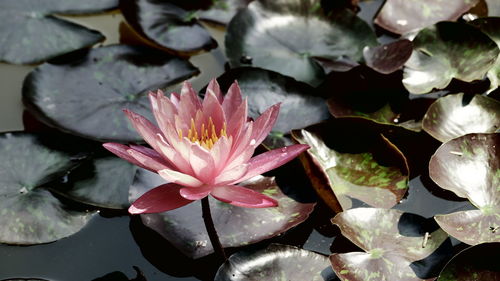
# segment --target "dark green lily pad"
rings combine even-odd
[[[274,177],[265,177],[259,176],[240,184],[265,194],[277,200],[280,206],[273,208],[255,209],[238,207],[219,201],[210,197],[210,205],[214,223],[223,247],[238,247],[258,242],[280,234],[304,221],[312,211],[315,203],[301,203],[284,194],[276,183]],[[182,207],[171,211],[155,214],[142,214],[141,218],[144,224],[156,231],[187,256],[194,258],[202,257],[212,253],[213,251],[203,220],[200,202],[194,202]],[[130,190],[130,196],[131,202],[150,189],[165,183],[163,179],[151,172],[141,169],[137,173],[134,184]]]
[[[204,50],[209,50],[218,46],[216,42],[209,33],[196,19],[196,11],[187,11],[167,1],[145,0],[120,0],[120,8],[128,24],[132,26],[139,34],[156,44],[172,52],[183,54],[192,54]]]
[[[500,259],[500,243],[486,243],[467,248],[456,255],[446,266],[441,273],[437,281],[500,281],[500,265],[498,262]]]
[[[324,72],[322,68],[313,58],[325,59],[331,61],[342,60],[347,57],[355,61],[361,60],[364,46],[373,46],[377,44],[375,35],[368,25],[351,12],[347,11],[332,13],[327,16],[323,13],[319,0],[308,1],[302,0],[285,1],[262,0],[251,3],[234,17],[228,26],[225,40],[227,56],[232,67],[243,66],[250,66],[259,67],[279,72],[315,86],[319,84],[324,77]]]
[[[401,0],[387,0],[375,19],[374,22],[378,25],[387,30],[397,34],[402,34],[423,28],[438,22],[448,20],[453,21],[457,19],[464,13],[477,4],[480,0],[466,0],[446,1],[424,0],[413,1]]]
[[[416,94],[428,93],[433,89],[443,89],[450,83],[453,78],[468,82],[475,80],[480,80],[484,78],[486,74],[494,64],[500,52],[495,42],[486,35],[472,26],[465,23],[453,22],[441,22],[421,30],[413,41],[414,50],[410,58],[405,65],[403,83],[410,92]]]
[[[24,102],[30,111],[48,124],[60,129],[84,137],[104,141],[110,140],[123,142],[132,141],[142,141],[141,137],[136,133],[121,110],[126,108],[152,119],[146,90],[153,90],[182,81],[198,73],[197,69],[188,61],[170,56],[148,48],[119,45],[114,45],[90,50],[83,54],[68,55],[50,63],[46,63],[38,67],[28,75],[24,82],[23,89],[23,96]]]
[[[283,137],[293,129],[298,129],[321,121],[329,118],[330,116],[324,99],[318,96],[317,91],[312,87],[287,76],[282,75],[273,71],[255,68],[244,67],[240,68],[232,69],[221,76],[217,80],[220,85],[223,92],[226,92],[232,83],[237,80],[243,96],[248,98],[249,116],[255,119],[271,106],[277,103],[281,102],[279,118],[273,128],[273,132],[268,137],[264,143],[269,147],[281,147],[283,143],[290,142]]]
[[[475,95],[471,97],[466,96],[462,93],[458,94],[450,95],[440,98],[431,105],[424,117],[423,122],[423,129],[432,136],[442,142],[445,142],[457,137],[470,133],[495,133],[500,127],[500,102],[490,98],[480,95]]]
[[[115,156],[105,155],[95,158],[82,165],[70,173],[66,178],[64,184],[58,185],[52,190],[75,201],[94,206],[111,209],[127,209],[130,205],[128,198],[128,190],[132,183],[138,167],[132,164]]]
[[[488,242],[500,242],[500,154],[500,134],[469,134],[444,143],[431,158],[429,165],[429,174],[432,180],[442,188],[452,191],[458,196],[466,198],[480,210],[465,211],[444,215],[438,215],[434,217],[442,228],[451,235],[461,241],[473,245]]]
[[[41,62],[59,55],[80,49],[89,47],[105,39],[101,33],[53,16],[53,14],[81,14],[98,12],[116,8],[118,0],[91,1],[63,0],[41,0],[37,1],[21,0],[3,0],[0,4],[0,37],[3,41],[0,45],[0,61],[16,64],[32,64]]]
[[[200,10],[198,13],[199,18],[204,21],[221,25],[227,25],[237,12],[242,9],[246,7],[252,0],[214,0],[209,8],[205,10]]]
[[[294,130],[292,134],[293,138],[300,143],[311,145],[310,149],[305,152],[303,163],[314,187],[319,195],[334,211],[338,212],[352,208],[352,199],[357,199],[371,206],[386,208],[390,208],[397,204],[407,192],[409,173],[406,160],[400,151],[390,142],[378,132],[369,129],[370,124],[362,126],[347,119],[336,119],[330,121],[311,126],[301,130]]]
[[[451,244],[446,233],[434,224],[430,223],[424,218],[420,216],[392,209],[356,208],[337,214],[331,221],[340,227],[342,235],[366,252],[354,252],[330,255],[330,260],[334,270],[341,280],[360,281],[370,280],[405,281],[415,281],[435,277],[440,269],[448,254],[446,250],[451,250]]]
[[[23,133],[2,133],[0,137],[0,223],[0,243],[25,245],[51,242],[76,233],[89,221],[93,214],[88,212],[73,210],[55,197],[47,189],[53,185],[53,181],[58,179],[76,165],[78,161],[67,153],[49,148],[44,143],[48,140],[40,136]],[[59,142],[63,141],[58,137]]]
[[[469,23],[477,27],[486,34],[500,47],[500,34],[499,30],[500,26],[500,17],[491,17],[489,18],[480,18],[475,20]],[[495,64],[488,72],[487,76],[490,81],[490,91],[491,91],[499,87],[500,81],[500,55]]]
[[[327,257],[319,254],[287,245],[271,244],[265,249],[254,251],[241,251],[231,256],[219,269],[215,277],[214,281],[261,281],[265,276],[265,280],[276,280],[299,281],[307,280],[316,281],[330,281],[337,280],[335,275],[331,269],[330,264]]]
[[[413,49],[411,41],[406,39],[402,39],[388,44],[372,47],[367,47],[363,50],[363,54],[366,64],[366,65],[379,72],[385,74],[389,74],[401,68],[410,57]]]

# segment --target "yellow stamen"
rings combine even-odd
[[[195,122],[193,118],[191,120],[190,128],[189,128],[187,137],[191,142],[200,144],[203,147],[207,149],[211,149],[218,140],[219,138],[223,136],[227,137],[226,124],[224,123],[218,134],[214,123],[211,117],[208,117],[208,124],[202,123],[201,128],[199,135],[196,127]],[[179,130],[179,137],[182,138],[182,132],[183,131]]]

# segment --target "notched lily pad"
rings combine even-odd
[[[424,0],[413,1],[401,0],[387,0],[375,19],[374,22],[378,25],[387,30],[397,34],[402,34],[428,26],[438,22],[448,20],[453,21],[457,19],[464,13],[477,4],[480,0],[466,0],[446,1]]]
[[[132,26],[139,34],[157,45],[175,53],[186,54],[190,55],[204,50],[208,50],[217,47],[217,43],[211,36],[207,30],[196,20],[196,11],[188,11],[167,1],[145,0],[120,0],[120,8],[128,24]]]
[[[266,146],[271,147],[283,147],[281,144],[290,142],[284,136],[290,133],[291,129],[298,129],[328,119],[330,116],[324,99],[318,95],[316,90],[307,84],[295,80],[291,78],[272,71],[256,68],[244,67],[230,70],[217,79],[224,93],[236,79],[237,80],[243,96],[248,98],[249,116],[255,119],[271,106],[277,103],[281,102],[279,117],[274,127],[272,132],[265,142]]]
[[[411,93],[418,94],[428,93],[433,89],[443,89],[450,83],[453,78],[468,82],[483,79],[492,66],[494,65],[500,51],[495,42],[486,35],[477,29],[465,23],[453,22],[441,22],[420,31],[413,41],[414,50],[410,58],[405,64],[403,82],[405,86]]]
[[[379,72],[384,74],[388,74],[393,72],[401,68],[410,57],[413,49],[411,41],[406,39],[402,39],[388,44],[372,47],[365,47],[363,51],[363,55],[365,60],[366,65]]]
[[[92,213],[73,210],[55,197],[47,189],[54,185],[53,181],[57,180],[77,164],[76,158],[67,153],[49,148],[44,144],[49,140],[41,136],[23,133],[2,133],[0,137],[0,210],[0,243],[25,245],[51,242],[73,234],[79,231],[92,217]],[[58,142],[63,141],[58,137]]]
[[[267,248],[255,251],[241,251],[231,256],[219,269],[215,277],[214,281],[262,281],[264,276],[266,280],[276,280],[299,281],[307,280],[316,281],[332,281],[337,280],[335,275],[332,271],[327,257],[319,254],[287,245],[271,244]]]
[[[498,262],[500,259],[500,243],[486,243],[467,248],[456,255],[445,267],[442,271],[437,281],[496,281],[500,280],[500,266]]]
[[[344,11],[325,15],[323,11],[319,0],[307,1],[303,0],[287,1],[262,0],[251,3],[234,17],[228,26],[225,40],[227,56],[232,67],[243,66],[250,66],[259,67],[279,72],[315,86],[319,84],[324,77],[324,72],[322,68],[313,58],[324,59],[330,61],[336,61],[348,58],[355,61],[361,60],[363,48],[367,46],[373,46],[377,44],[375,35],[368,25],[350,11]]]
[[[210,197],[210,207],[215,226],[223,247],[238,247],[258,242],[278,235],[306,220],[314,207],[315,203],[301,203],[284,194],[276,183],[274,177],[266,177],[258,176],[240,184],[278,200],[279,206],[274,208],[255,209],[238,207],[221,202]],[[211,254],[213,250],[202,217],[201,205],[198,201],[174,210],[157,214],[142,214],[141,218],[144,224],[159,233],[183,253],[192,258],[199,258]],[[165,183],[159,176],[148,171],[140,169],[137,174],[134,184],[130,190],[130,196],[131,202],[149,189]]]
[[[443,142],[445,142],[457,137],[471,133],[495,133],[500,127],[500,102],[490,98],[481,95],[467,96],[462,93],[443,97],[434,102],[429,108],[423,119],[423,129],[435,138]]]
[[[337,214],[331,221],[341,229],[342,235],[365,251],[330,255],[330,260],[334,270],[341,280],[360,281],[370,280],[405,281],[418,281],[436,276],[448,254],[448,250],[451,250],[451,244],[446,233],[430,221],[420,216],[392,209],[356,208]]]
[[[48,124],[62,130],[87,138],[103,141],[118,141],[122,142],[142,140],[129,123],[121,109],[127,108],[152,119],[147,96],[147,90],[154,90],[179,82],[197,74],[198,70],[189,62],[148,48],[119,45],[114,45],[90,50],[83,54],[73,54],[62,57],[57,60],[41,65],[28,75],[24,82],[23,89],[23,100],[30,111]]]
[[[488,242],[500,242],[500,149],[500,134],[469,134],[444,143],[431,158],[429,165],[429,174],[432,180],[442,188],[452,191],[458,196],[466,198],[480,210],[465,211],[444,215],[438,215],[434,218],[444,230],[454,237],[465,243],[473,245]]]
[[[352,199],[356,199],[371,206],[386,208],[391,208],[401,200],[407,191],[409,174],[406,160],[400,151],[390,142],[378,132],[369,129],[370,124],[361,125],[356,120],[342,119],[336,119],[330,121],[311,126],[301,130],[294,130],[292,134],[293,138],[300,143],[311,145],[310,149],[305,152],[305,156],[301,159],[314,187],[319,195],[335,212],[350,209],[353,205]]]
[[[117,0],[89,1],[65,0],[42,0],[38,1],[20,0],[2,0],[0,4],[0,37],[3,41],[0,45],[0,61],[16,64],[31,64],[38,63],[62,54],[91,46],[106,39],[101,33],[53,16],[55,14],[79,14],[92,13],[111,9],[117,6]]]

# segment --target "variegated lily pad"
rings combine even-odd
[[[416,94],[428,93],[433,89],[443,89],[450,83],[453,78],[468,82],[475,80],[481,80],[495,63],[500,51],[495,42],[482,32],[470,25],[464,23],[454,22],[441,22],[420,31],[413,41],[414,50],[410,58],[405,65],[404,72],[403,83],[410,92]]]
[[[438,227],[420,216],[392,209],[356,208],[338,214],[332,219],[333,223],[339,226],[343,235],[366,252],[354,252],[330,255],[330,260],[334,270],[341,280],[348,281],[382,280],[391,281],[417,281],[435,277],[441,267],[451,248],[451,244],[446,233]],[[432,259],[434,262],[426,262],[426,259]]]
[[[500,17],[491,17],[489,18],[480,18],[475,20],[469,23],[479,28],[483,32],[488,35],[491,39],[495,41],[500,48],[500,34],[499,30],[500,26]],[[487,76],[491,83],[490,87],[490,91],[496,89],[500,84],[500,55],[495,64],[488,72]],[[497,5],[500,7],[500,5],[498,3]],[[489,9],[489,3],[488,6]]]
[[[217,47],[217,43],[203,26],[196,20],[196,11],[188,11],[168,1],[144,0],[120,0],[120,8],[129,25],[142,36],[151,41],[155,44],[172,52],[183,54],[192,54],[204,50],[208,50]]]
[[[57,137],[57,142],[50,138],[23,133],[2,133],[0,137],[0,205],[0,243],[25,245],[51,242],[73,234],[79,231],[92,217],[92,213],[74,210],[60,201],[48,190],[55,182],[78,163],[77,158],[72,158],[71,154],[48,147],[45,143],[49,140],[51,144],[63,143],[62,138]]]
[[[258,242],[275,236],[297,225],[305,220],[313,210],[315,204],[299,202],[284,194],[273,177],[265,177],[259,176],[240,184],[269,196],[277,200],[280,206],[273,208],[255,209],[238,207],[210,198],[210,206],[214,224],[223,247],[238,247]],[[155,214],[144,214],[140,217],[146,226],[156,231],[187,256],[194,258],[199,258],[212,253],[213,249],[208,236],[202,216],[201,204],[197,201],[171,211]],[[165,183],[158,175],[142,169],[137,172],[134,184],[130,190],[130,196],[131,202],[150,189]],[[294,186],[298,190],[304,186]]]
[[[50,63],[46,63],[38,67],[28,75],[24,82],[23,91],[24,101],[29,110],[48,124],[67,132],[88,138],[104,141],[142,141],[142,139],[132,127],[121,110],[126,108],[152,119],[147,92],[179,82],[197,74],[198,70],[186,60],[170,56],[148,48],[119,45],[114,45],[91,50],[87,53],[66,56]]]
[[[318,281],[332,281],[337,280],[335,275],[331,269],[330,264],[326,256],[291,246],[275,244],[271,244],[265,249],[255,251],[242,251],[232,255],[219,269],[215,277],[214,281],[249,281],[274,280],[301,281],[305,280]]]
[[[0,61],[17,64],[31,64],[41,62],[56,56],[83,48],[89,47],[105,39],[103,35],[97,31],[88,29],[84,27],[53,16],[53,14],[79,14],[92,13],[117,8],[118,0],[92,0],[88,1],[70,0],[41,0],[37,1],[23,0],[1,0],[0,5],[0,37],[3,41],[0,45]]]
[[[432,157],[429,166],[429,174],[432,180],[444,189],[452,191],[458,196],[466,198],[480,210],[465,211],[444,215],[438,215],[434,218],[444,230],[454,237],[465,243],[473,245],[488,242],[500,242],[500,138],[500,134],[469,134],[444,143]]]
[[[498,262],[500,259],[500,243],[486,243],[474,246],[473,246],[466,249],[457,254],[445,267],[442,271],[437,281],[500,281],[500,266]]]
[[[475,95],[472,97],[465,96],[462,92],[461,94],[450,95],[440,98],[431,105],[424,117],[422,126],[425,131],[440,141],[445,142],[457,137],[470,133],[495,133],[500,127],[500,102],[490,98],[480,95]]]
[[[349,11],[344,11],[327,15],[323,11],[319,0],[308,1],[304,0],[259,0],[251,3],[234,17],[228,26],[225,40],[227,56],[232,67],[243,66],[254,66],[276,71],[312,85],[318,85],[324,77],[324,72],[322,68],[313,58],[318,58],[330,61],[342,60],[346,58],[357,61],[362,59],[364,46],[375,46],[377,42],[373,30],[353,13]]]
[[[311,145],[310,149],[306,151],[302,160],[313,185],[320,197],[336,212],[352,208],[352,199],[357,199],[371,206],[386,208],[391,208],[401,200],[407,191],[409,174],[406,160],[398,149],[378,132],[369,129],[370,124],[361,125],[348,119],[337,119],[311,126],[301,130],[292,131],[293,138],[300,143]],[[338,137],[338,132],[342,132],[342,138]]]
[[[378,25],[385,29],[397,34],[403,34],[411,31],[420,29],[441,21],[449,20],[453,21],[457,19],[464,13],[477,4],[480,0],[457,0],[453,1],[437,0],[387,0],[374,21]]]

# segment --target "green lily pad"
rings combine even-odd
[[[239,185],[241,185],[265,194],[277,200],[280,206],[273,208],[255,209],[238,207],[219,201],[210,197],[210,205],[215,227],[223,247],[238,247],[258,242],[278,235],[306,220],[309,215],[313,210],[315,203],[302,203],[286,195],[277,185],[274,177],[266,177],[258,176]],[[156,231],[187,256],[193,258],[199,258],[211,254],[213,250],[203,220],[200,202],[193,202],[183,207],[167,212],[155,214],[142,214],[141,219],[146,226]],[[130,189],[130,196],[131,202],[150,189],[165,183],[158,175],[140,168],[137,174],[134,184]],[[303,188],[296,186],[292,188]]]
[[[360,281],[368,280],[407,281],[417,281],[433,277],[441,267],[448,255],[447,250],[451,250],[451,244],[447,234],[434,224],[429,224],[424,217],[392,209],[356,208],[338,214],[331,220],[334,224],[338,225],[343,235],[366,252],[354,252],[330,255],[330,260],[334,270],[341,280]]]
[[[420,29],[436,23],[442,21],[448,20],[453,21],[457,19],[464,13],[477,4],[480,0],[466,0],[446,1],[424,0],[387,0],[375,19],[374,22],[381,27],[391,32],[398,34],[403,34],[411,31]]]
[[[252,0],[214,0],[209,8],[204,10],[200,10],[198,13],[199,18],[204,21],[221,25],[227,25],[237,12],[242,9],[246,7]]]
[[[320,197],[336,212],[349,209],[353,206],[352,199],[357,199],[371,206],[386,208],[390,208],[396,205],[405,195],[408,187],[409,172],[406,160],[401,152],[390,142],[378,132],[370,129],[371,124],[360,125],[354,121],[346,119],[336,119],[298,130],[293,130],[292,137],[301,144],[308,144],[311,148],[304,153],[303,163],[313,185]]]
[[[314,88],[304,83],[272,71],[262,69],[245,67],[230,70],[222,75],[217,80],[220,85],[224,93],[236,79],[241,89],[242,95],[248,99],[248,108],[249,116],[255,119],[271,106],[277,103],[281,103],[279,117],[270,136],[266,139],[265,144],[269,147],[281,147],[283,143],[289,143],[284,136],[288,134],[292,129],[298,129],[321,121],[329,118],[328,108],[325,104],[325,100],[319,96]]]
[[[337,280],[335,275],[332,271],[327,257],[319,254],[287,245],[271,244],[267,248],[255,251],[242,251],[232,255],[218,270],[214,280],[217,281],[262,281],[264,276],[266,280],[276,280],[299,281],[307,280],[316,281],[332,281]]]
[[[406,39],[402,39],[397,41],[383,45],[379,46],[371,47],[367,47],[363,50],[363,54],[366,64],[366,65],[379,72],[385,74],[389,74],[401,68],[410,57],[413,49],[411,41]]]
[[[31,1],[27,0],[3,0],[0,4],[0,37],[3,41],[0,45],[0,61],[16,64],[32,64],[41,62],[65,53],[92,46],[106,39],[101,33],[53,16],[55,14],[78,14],[93,13],[108,10],[117,7],[118,0],[107,0],[99,1],[95,0],[87,1],[70,0],[66,1],[50,0]]]
[[[168,1],[144,0],[120,0],[120,8],[128,24],[142,36],[159,46],[165,48],[171,52],[183,54],[191,54],[199,52],[203,50],[209,50],[217,47],[216,41],[212,38],[210,34],[196,19],[196,11],[188,11]]]
[[[428,93],[433,89],[443,89],[450,83],[453,78],[467,82],[483,79],[486,74],[495,63],[500,51],[495,42],[486,35],[472,26],[465,23],[451,22],[441,22],[420,31],[413,41],[414,50],[410,58],[405,64],[403,82],[405,86],[411,93],[418,94]]]
[[[486,243],[467,248],[459,253],[445,266],[437,280],[438,281],[500,281],[500,267],[498,262],[500,259],[500,243]]]
[[[29,110],[47,124],[79,136],[102,141],[142,141],[142,139],[132,127],[121,109],[127,108],[152,119],[146,90],[153,90],[182,81],[198,73],[197,69],[188,61],[170,56],[148,48],[119,45],[115,45],[90,50],[85,54],[68,55],[50,63],[46,63],[38,67],[28,75],[24,82],[23,89],[23,99]]]
[[[324,77],[324,72],[322,68],[313,58],[325,59],[331,61],[342,60],[347,57],[354,61],[362,60],[364,46],[373,46],[377,44],[375,35],[368,25],[349,11],[344,11],[327,15],[323,13],[319,0],[308,1],[302,0],[287,1],[261,0],[252,2],[232,19],[228,26],[225,40],[227,56],[232,67],[243,66],[251,66],[263,68],[279,72],[315,86],[319,84]]]
[[[429,165],[429,174],[432,180],[442,188],[454,192],[457,196],[466,198],[480,210],[465,211],[444,215],[435,216],[436,221],[448,233],[462,242],[472,245],[488,242],[500,242],[500,149],[500,134],[469,134],[444,143],[431,158]]]
[[[500,102],[490,98],[480,95],[475,95],[471,98],[466,96],[462,93],[458,94],[450,95],[440,98],[431,105],[424,117],[423,122],[423,129],[432,136],[442,142],[445,142],[457,137],[470,133],[495,133],[500,127]]]
[[[71,154],[58,150],[52,149],[46,145],[48,139],[41,136],[24,133],[1,133],[0,138],[0,201],[0,243],[25,245],[51,242],[76,233],[89,221],[93,214],[88,212],[73,210],[55,197],[47,189],[54,185],[53,181],[58,179],[74,167],[78,162]],[[63,141],[60,137],[56,139],[59,143]],[[54,140],[49,139],[51,144],[55,144]]]

